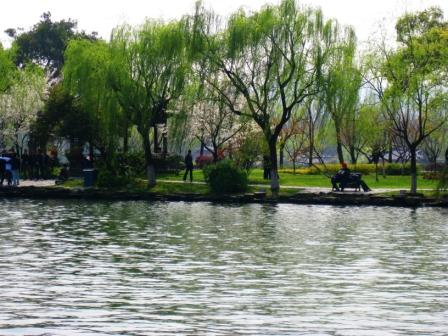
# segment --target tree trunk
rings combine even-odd
[[[344,161],[343,152],[342,144],[338,139],[337,144],[337,152],[339,163],[341,163],[341,165]]]
[[[128,152],[129,142],[129,131],[128,127],[125,127],[125,129],[123,141],[123,152],[126,154]]]
[[[389,145],[388,156],[388,162],[391,163],[393,162],[393,150],[391,142]]]
[[[341,163],[341,165],[344,161],[343,152],[343,148],[341,138],[341,134],[339,126],[336,122],[335,125],[336,134],[337,148],[337,152],[339,163]]]
[[[205,148],[204,144],[204,140],[202,139],[201,139],[200,154],[200,156],[203,156],[204,154],[204,146]]]
[[[280,188],[279,184],[278,173],[277,163],[276,140],[269,139],[269,153],[270,157],[271,173],[271,190],[274,194],[278,192]]]
[[[280,168],[283,168],[284,164],[284,149],[285,143],[281,143],[279,147],[279,162]]]
[[[309,144],[308,165],[310,168],[313,164],[314,144],[314,125],[310,107],[309,109],[308,107],[308,115],[309,119],[308,121],[309,125],[308,130]]]
[[[357,162],[356,152],[354,146],[350,146],[350,156],[351,162],[352,164],[356,164]]]
[[[411,165],[411,188],[410,192],[412,193],[416,193],[417,191],[417,171],[416,148],[414,147],[410,147]]]
[[[377,183],[379,181],[378,176],[378,163],[376,160],[375,165],[375,179]]]
[[[156,184],[156,180],[155,167],[153,163],[151,163],[147,165],[147,171],[148,187],[154,187]]]
[[[168,136],[166,132],[163,132],[162,135],[162,152],[164,155],[168,154]]]
[[[158,130],[157,126],[156,124],[153,128],[154,132],[154,136],[152,137],[154,137],[153,141],[154,145],[154,151],[155,153],[159,153],[160,152],[159,147]]]
[[[313,142],[310,142],[309,154],[308,161],[308,165],[310,168],[313,164],[313,155],[314,147]]]
[[[219,150],[218,148],[214,146],[213,149],[212,153],[211,151],[213,158],[213,162],[216,163],[217,163],[219,159],[218,154],[218,150]]]
[[[156,180],[154,163],[151,151],[151,145],[149,137],[149,131],[147,130],[139,130],[139,132],[142,138],[143,146],[145,154],[145,160],[148,182],[147,180],[147,185],[150,189],[156,185]]]

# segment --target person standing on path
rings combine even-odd
[[[19,186],[20,180],[19,170],[20,168],[20,161],[17,156],[16,153],[11,153],[11,169],[12,185],[15,186]]]
[[[193,173],[192,175],[193,167],[193,160],[191,152],[191,150],[188,150],[188,152],[184,159],[185,165],[185,173],[183,179],[184,183],[186,180],[188,172],[190,173],[190,182],[194,181],[193,180]]]
[[[0,159],[0,186],[3,186],[3,183],[6,177],[6,160],[2,159]],[[1,157],[4,157],[4,153],[3,154],[2,152]]]

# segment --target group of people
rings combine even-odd
[[[19,177],[20,161],[17,156],[14,152],[7,153],[4,151],[0,157],[0,186],[3,186],[4,181],[6,180],[8,186],[19,186]]]
[[[18,186],[20,183],[20,176],[26,179],[44,179],[50,177],[51,169],[54,166],[56,158],[53,158],[46,153],[39,149],[35,152],[29,152],[25,149],[20,157],[14,150],[7,151],[3,150],[0,155],[0,186],[4,186],[4,181],[6,180],[8,186]]]

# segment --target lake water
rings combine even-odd
[[[298,335],[448,335],[448,209],[417,209],[399,208],[278,205],[219,206],[206,203],[190,203],[106,202],[2,200],[0,212],[0,335]]]

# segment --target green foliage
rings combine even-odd
[[[389,175],[395,176],[402,175],[410,175],[411,173],[411,167],[410,163],[403,164],[399,163],[392,163],[386,165],[386,174]],[[419,165],[417,165],[417,174],[419,171]]]
[[[144,176],[145,172],[145,164],[144,155],[141,151],[139,152],[118,153],[108,164],[110,169],[114,170],[117,175],[125,176],[136,177]]]
[[[227,193],[243,192],[247,190],[248,184],[248,179],[247,174],[244,170],[240,168],[233,162],[229,160],[224,160],[215,164],[207,165],[203,171],[205,179],[209,186],[212,192],[220,194]]]
[[[324,164],[326,165],[317,164],[310,167],[296,169],[296,174],[311,175],[319,175],[323,173],[323,172],[328,174],[333,175],[341,168],[340,164]],[[390,163],[385,163],[385,173],[390,176],[409,175],[411,169],[410,164]],[[375,164],[348,164],[348,168],[353,172],[358,172],[364,175],[375,174]],[[288,173],[293,173],[293,169],[283,169],[279,172]],[[382,170],[382,166],[380,163],[378,166],[378,170],[381,174]]]
[[[93,136],[94,128],[94,122],[90,115],[77,104],[75,98],[66,91],[60,83],[51,88],[44,108],[42,112],[38,114],[37,119],[32,128],[32,134],[31,139],[36,146],[44,147],[49,139],[51,132],[58,136],[67,138],[73,144],[81,146]]]
[[[384,44],[380,46],[370,67],[372,73],[368,81],[377,95],[387,120],[390,121],[391,131],[401,143],[405,144],[411,157],[412,167],[411,192],[416,192],[417,184],[415,166],[418,151],[425,139],[438,130],[446,123],[448,115],[445,110],[448,103],[448,96],[446,90],[446,65],[448,55],[447,40],[445,34],[448,22],[443,20],[443,16],[440,9],[430,8],[420,12],[406,14],[398,20],[396,27],[398,46],[393,49],[386,48]]]
[[[435,171],[426,171],[422,173],[422,178],[426,180],[439,180],[441,177],[441,172]]]
[[[154,172],[154,160],[151,148],[151,143],[149,138],[150,128],[156,124],[165,123],[168,116],[167,112],[178,100],[182,93],[189,73],[191,69],[189,62],[185,32],[185,27],[183,21],[175,21],[165,24],[159,21],[149,20],[139,29],[132,29],[127,26],[120,27],[114,31],[110,45],[112,58],[109,74],[109,82],[117,98],[119,103],[131,125],[135,126],[142,139],[142,143],[148,175],[148,186],[154,186],[156,182]]]
[[[13,80],[14,74],[15,68],[14,70],[14,65],[10,57],[10,54],[6,51],[5,51],[0,42],[0,94],[6,91],[11,85]]]
[[[272,159],[272,169],[277,170],[276,147],[281,130],[291,117],[293,111],[301,105],[306,97],[314,95],[318,90],[317,85],[321,77],[323,65],[326,59],[331,43],[322,42],[324,33],[323,29],[324,25],[321,12],[301,6],[294,0],[282,0],[278,6],[266,5],[260,11],[246,14],[242,9],[229,18],[225,31],[214,34],[215,27],[205,26],[202,30],[209,47],[204,53],[206,55],[210,72],[218,72],[226,77],[232,85],[236,98],[220,88],[218,90],[233,113],[247,117],[259,126],[269,148],[269,154]],[[271,181],[271,190],[278,190],[278,181],[275,176]],[[197,14],[197,21],[210,22],[206,20],[201,20],[201,15]]]
[[[104,41],[73,40],[69,44],[65,53],[65,64],[63,69],[64,77],[63,86],[72,96],[77,97],[76,103],[85,113],[91,121],[91,127],[92,131],[89,135],[89,142],[98,148],[102,148],[105,153],[113,152],[113,148],[117,147],[119,136],[125,134],[128,123],[117,101],[116,96],[108,82],[108,77],[112,60],[109,47]]]
[[[154,158],[155,165],[157,173],[158,172],[173,172],[177,173],[185,168],[184,165],[183,157],[179,155],[174,154],[174,155],[159,156]]]
[[[110,170],[106,169],[102,169],[100,170],[99,170],[97,178],[96,183],[97,186],[103,188],[108,188],[117,189],[122,188],[128,185],[133,181],[130,177],[122,175],[118,175],[114,172]]]
[[[61,70],[64,62],[64,52],[69,41],[74,38],[83,39],[96,39],[96,33],[88,35],[84,32],[78,33],[76,30],[77,22],[70,19],[53,22],[51,19],[51,14],[48,12],[42,15],[41,19],[30,31],[18,34],[16,30],[11,28],[7,30],[8,34],[15,39],[13,43],[16,51],[15,57],[15,61],[18,66],[22,66],[30,62],[43,66],[49,73],[51,78],[55,78],[59,76]]]
[[[250,173],[254,167],[257,161],[260,161],[264,153],[268,152],[267,151],[267,147],[263,138],[261,134],[256,134],[250,132],[246,134],[245,133],[239,144],[238,148],[233,155],[236,162],[238,166],[246,170],[247,174],[250,175]]]
[[[323,84],[323,93],[326,109],[334,123],[336,139],[338,158],[340,162],[345,161],[343,156],[342,145],[349,149],[352,156],[352,161],[356,161],[354,150],[360,144],[360,131],[358,130],[359,116],[359,109],[357,108],[362,79],[361,74],[355,63],[356,39],[354,31],[350,29],[346,29],[341,33],[342,29],[336,25],[334,36],[334,47],[330,50],[329,55],[328,70],[324,72]]]
[[[119,175],[123,175],[135,177],[140,177],[145,175],[145,167],[146,169],[144,153],[140,151],[134,152],[122,153],[118,154],[114,160],[113,166]],[[177,173],[184,168],[183,162],[183,158],[178,155],[168,155],[166,156],[158,156],[154,157],[154,164],[158,173],[171,172]]]
[[[437,187],[438,191],[447,191],[448,189],[448,165],[443,171],[439,173],[439,181]]]

